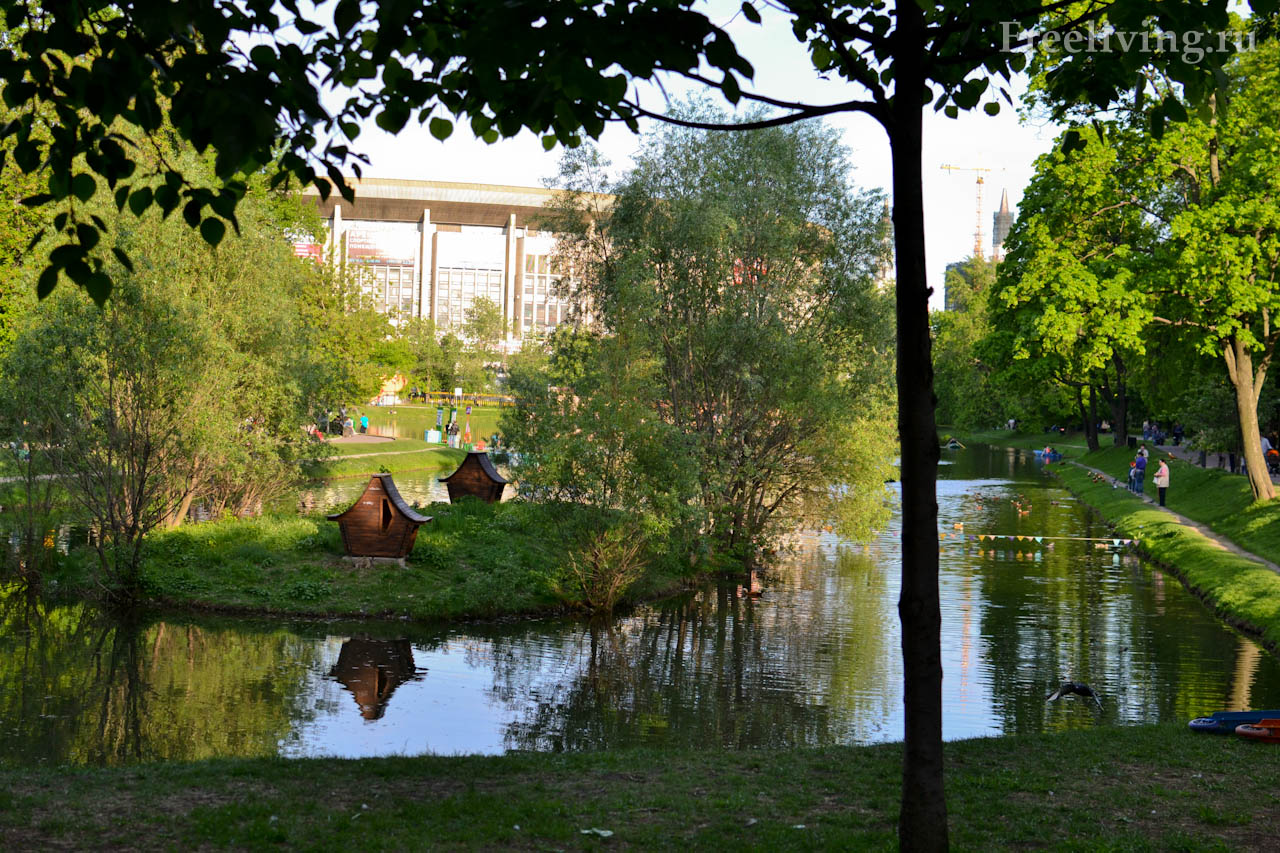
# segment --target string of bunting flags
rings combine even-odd
[[[939,532],[939,539],[954,538],[962,541],[983,542],[1026,542],[1043,543],[1047,541],[1082,541],[1100,543],[1108,546],[1120,547],[1138,544],[1136,539],[1100,537],[1082,537],[1000,534],[968,534]]]

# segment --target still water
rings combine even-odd
[[[426,628],[403,625],[277,622],[166,616],[120,625],[87,605],[49,606],[0,590],[0,761],[102,763],[260,755],[335,756],[594,749],[640,744],[741,748],[876,742],[902,738],[901,670],[896,609],[899,531],[896,522],[868,547],[847,543],[830,533],[797,534],[793,553],[768,571],[761,598],[740,597],[734,585],[722,584],[597,625],[564,620]],[[1220,624],[1172,578],[1133,557],[1086,538],[1110,536],[1070,495],[1052,486],[1029,453],[977,448],[946,454],[939,484],[946,738],[1184,719],[1212,709],[1280,706],[1280,669],[1275,658]],[[1044,699],[1061,678],[1088,681],[1104,696],[1101,710],[1073,697],[1050,705]],[[1041,536],[1043,541],[975,542],[979,534]]]

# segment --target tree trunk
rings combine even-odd
[[[1079,414],[1082,421],[1082,427],[1089,450],[1097,450],[1098,446],[1096,421],[1091,420],[1089,411],[1086,407],[1084,401],[1084,385],[1077,385],[1075,389]]]
[[[919,44],[923,44],[923,13],[916,3],[899,3],[894,49],[895,93],[887,123],[893,166],[893,216],[897,270],[896,297],[898,422],[901,454],[902,574],[899,605],[904,667],[904,738],[903,787],[899,826],[901,851],[945,851],[949,845],[944,785],[942,735],[942,679],[938,569],[936,474],[940,451],[936,430],[926,274],[922,187],[922,117],[920,93],[925,90]]]
[[[1088,415],[1086,421],[1086,439],[1088,448],[1091,452],[1100,450],[1100,441],[1098,431],[1098,418],[1097,403],[1098,391],[1095,386],[1089,385],[1089,400]]]
[[[1121,447],[1127,445],[1127,390],[1124,365],[1119,356],[1113,356],[1113,363],[1116,374],[1116,379],[1114,392],[1108,382],[1104,382],[1101,387],[1111,413],[1114,446]]]
[[[1261,376],[1255,376],[1252,354],[1236,335],[1231,335],[1224,347],[1224,355],[1227,365],[1229,377],[1235,390],[1238,417],[1248,475],[1255,500],[1272,500],[1275,496],[1275,489],[1267,469],[1266,462],[1262,454],[1257,413],[1257,405],[1263,379],[1265,375],[1265,364],[1260,370]]]

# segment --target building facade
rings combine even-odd
[[[537,230],[538,216],[555,192],[547,189],[446,182],[347,178],[356,193],[354,205],[335,194],[323,201],[313,187],[305,192],[326,218],[328,234],[325,246],[300,244],[294,248],[299,255],[326,257],[365,270],[364,283],[377,308],[401,318],[419,317],[433,319],[439,332],[461,333],[469,307],[482,296],[501,307],[508,344],[516,346],[527,336],[544,334],[568,319],[570,306],[560,285],[565,273],[556,268],[554,235]]]

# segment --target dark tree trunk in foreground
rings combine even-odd
[[[923,16],[916,4],[898,4],[898,25],[895,34],[895,94],[886,123],[893,157],[893,216],[897,270],[896,294],[898,421],[901,450],[902,530],[902,575],[899,608],[902,635],[905,713],[903,787],[899,826],[900,848],[904,851],[940,851],[948,848],[947,814],[943,780],[942,711],[936,485],[939,444],[936,431],[925,259],[922,183],[922,127],[921,94],[926,88],[920,72]]]

